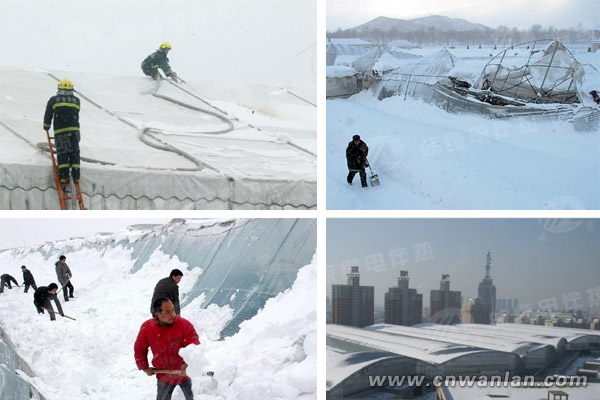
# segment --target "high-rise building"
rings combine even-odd
[[[333,324],[347,325],[361,327],[374,324],[374,286],[360,286],[360,275],[358,266],[351,266],[350,273],[347,274],[347,285],[332,285],[332,300]]]
[[[489,319],[489,306],[484,306],[481,302],[481,298],[477,297],[478,298],[468,298],[463,307],[462,312],[462,323],[483,323]],[[489,322],[486,323],[489,324]]]
[[[422,294],[417,294],[416,289],[409,289],[409,282],[408,271],[400,271],[400,276],[398,279],[398,286],[389,288],[387,293],[385,293],[385,323],[399,325],[411,326],[422,322],[422,313],[423,303]]]
[[[503,313],[515,313],[518,311],[519,307],[519,299],[514,298],[514,299],[513,299],[500,298],[496,300],[496,308],[495,312],[498,314]]]
[[[461,322],[461,291],[450,291],[450,282],[448,274],[443,274],[440,283],[440,290],[431,290],[430,295],[430,309],[431,321],[429,322],[440,324],[453,324]]]
[[[478,303],[476,306],[476,313],[472,315],[472,322],[480,324],[490,324],[495,320],[496,300],[496,288],[493,283],[493,279],[490,277],[491,267],[491,253],[487,252],[487,261],[485,269],[486,273],[485,276],[478,286]]]

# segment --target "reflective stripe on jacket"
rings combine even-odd
[[[44,130],[49,130],[53,120],[54,133],[57,134],[64,132],[75,131],[80,131],[79,119],[80,103],[80,99],[73,95],[72,90],[59,90],[58,94],[50,98],[47,104],[44,117],[44,122],[43,126]]]

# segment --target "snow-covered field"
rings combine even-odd
[[[51,322],[47,314],[38,316],[32,303],[32,291],[25,295],[22,288],[7,289],[0,297],[0,324],[15,344],[16,350],[35,372],[35,378],[18,373],[29,381],[49,400],[69,399],[114,400],[148,399],[156,396],[156,378],[147,376],[137,369],[133,356],[133,345],[141,323],[149,318],[148,306],[155,283],[175,267],[184,270],[184,276],[180,284],[180,298],[184,298],[204,272],[202,267],[189,265],[157,248],[141,269],[131,273],[136,260],[131,249],[112,244],[128,237],[133,241],[142,235],[138,230],[91,241],[89,246],[78,246],[84,239],[77,239],[65,244],[65,248],[79,248],[66,256],[73,273],[74,299],[65,303],[59,295],[65,314],[78,319],[74,321],[58,316],[56,322]],[[192,377],[195,399],[316,399],[316,334],[316,288],[317,270],[315,254],[311,263],[301,268],[291,288],[270,299],[254,317],[243,322],[238,333],[219,341],[219,333],[232,316],[232,309],[228,306],[219,307],[213,304],[201,309],[202,295],[182,307],[182,316],[193,323],[200,337],[201,345],[183,349],[181,354],[189,364],[188,373]],[[0,263],[5,266],[2,272],[17,270],[20,265],[28,265],[39,286],[55,281],[54,257],[48,259],[44,253],[45,246],[34,252],[0,252]],[[176,389],[173,400],[184,399],[181,391]],[[214,379],[203,375],[206,371],[215,371]],[[21,274],[12,273],[21,284]],[[103,240],[108,246],[99,245]]]
[[[598,130],[578,131],[566,121],[517,118],[509,120],[491,119],[475,114],[453,114],[409,96],[395,96],[379,101],[368,89],[346,99],[327,100],[327,209],[598,209],[600,205],[600,134]],[[362,189],[357,175],[351,187],[346,182],[347,171],[345,149],[354,134],[359,134],[370,148],[369,160],[381,183],[379,187]],[[499,49],[449,49],[460,61],[453,71],[460,74],[474,76]],[[595,53],[573,52],[579,62],[592,64],[600,71],[600,63]],[[440,49],[405,50],[410,53],[426,56]],[[348,56],[344,56],[343,63],[348,63]],[[399,60],[397,65],[411,61]]]

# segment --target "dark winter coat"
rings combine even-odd
[[[16,286],[19,286],[18,283],[15,278],[8,274],[4,274],[0,276],[0,284],[4,285],[10,288],[12,288],[11,283],[11,281],[15,283]]]
[[[154,311],[152,306],[156,300],[161,297],[165,297],[170,299],[174,306],[176,315],[180,314],[179,294],[178,285],[169,277],[159,280],[155,287],[151,303],[151,312],[154,316]]]
[[[43,307],[51,309],[51,300],[54,300],[59,314],[63,314],[62,307],[58,299],[57,295],[51,294],[46,286],[41,286],[35,291],[34,296],[34,305],[39,309]]]
[[[151,54],[142,62],[141,67],[144,73],[147,75],[153,76],[158,68],[162,69],[166,76],[169,77],[172,75],[172,71],[170,67],[168,57],[162,49],[158,49],[157,51]]]
[[[52,120],[54,120],[53,126],[55,135],[60,133],[67,132],[70,137],[72,132],[80,130],[79,118],[80,104],[80,99],[73,95],[73,90],[59,90],[57,95],[50,98],[47,104],[44,119],[44,130],[49,130],[51,125]]]
[[[23,271],[23,280],[25,285],[29,284],[30,285],[35,285],[35,281],[31,271],[27,270]]]
[[[169,325],[161,325],[156,317],[146,321],[142,324],[134,345],[134,356],[138,369],[143,370],[149,368],[148,357],[148,348],[150,347],[153,355],[152,364],[156,369],[175,370],[180,370],[184,362],[183,358],[178,354],[180,349],[192,344],[200,345],[198,337],[193,325],[187,320],[176,315],[173,324]],[[166,383],[173,385],[186,381],[190,377],[171,374],[157,374],[157,379]]]
[[[66,263],[61,263],[58,261],[55,263],[57,278],[63,287],[72,276],[71,270],[70,269]]]
[[[367,162],[368,148],[367,144],[361,140],[358,145],[351,141],[348,145],[346,152],[347,165],[349,170],[361,170],[365,168]]]

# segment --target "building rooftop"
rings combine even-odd
[[[432,364],[442,364],[456,358],[468,355],[480,353],[489,352],[490,350],[470,345],[465,345],[430,339],[425,337],[418,337],[404,336],[400,338],[398,334],[392,334],[390,333],[339,325],[329,324],[327,327],[327,337],[363,347],[367,350],[385,352],[411,358]]]
[[[465,329],[452,329],[454,326],[432,324],[430,325],[439,327],[439,329],[427,329],[395,325],[383,324],[378,324],[365,328],[367,329],[402,336],[416,337],[446,342],[463,345],[476,346],[485,349],[511,353],[522,356],[530,352],[552,346],[548,344],[528,341],[524,341],[518,338],[505,336],[494,336],[476,331],[469,331]]]

